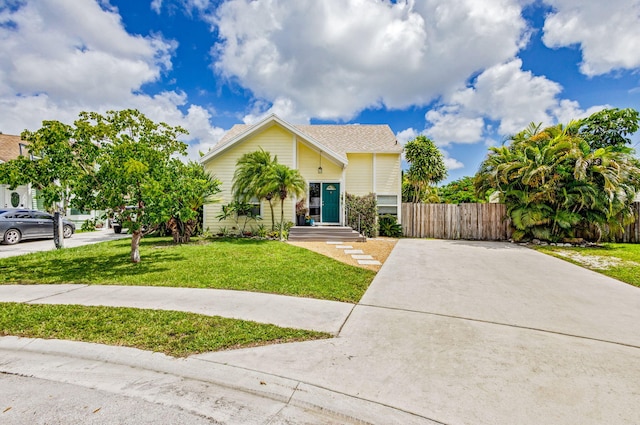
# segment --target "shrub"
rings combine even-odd
[[[402,236],[402,227],[397,221],[396,217],[389,215],[384,215],[379,218],[379,231],[381,236],[385,236],[397,238]]]
[[[347,225],[358,231],[367,237],[376,237],[378,232],[378,218],[377,199],[375,194],[371,193],[361,197],[353,195],[347,193],[345,197],[345,202],[347,213]]]

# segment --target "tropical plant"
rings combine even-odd
[[[404,173],[402,183],[402,198],[403,202],[422,203],[440,203],[439,191],[437,187],[430,185],[425,186],[422,190],[418,191],[418,187],[409,180],[406,174]]]
[[[405,145],[405,158],[409,162],[410,166],[406,176],[407,182],[413,189],[411,193],[413,198],[406,200],[412,202],[421,202],[425,194],[430,186],[441,181],[446,177],[447,173],[442,154],[432,141],[424,136],[420,135]]]
[[[610,146],[617,147],[622,147],[632,142],[627,136],[636,132],[639,128],[640,117],[637,111],[631,108],[623,109],[612,108],[614,109],[605,109],[595,113],[588,117],[580,121],[580,134],[593,150]]]
[[[384,215],[379,218],[379,232],[381,236],[385,236],[390,237],[397,238],[402,236],[402,227],[397,221],[396,217],[389,215]]]
[[[623,146],[609,146],[593,150],[580,132],[582,121],[575,121],[566,126],[559,125],[541,129],[539,125],[532,125],[513,137],[508,145],[490,148],[490,153],[481,166],[475,180],[477,193],[483,194],[492,189],[499,191],[515,230],[513,234],[514,239],[536,238],[554,241],[574,237],[578,234],[588,236],[588,229],[595,226],[597,231],[596,239],[606,231],[620,231],[623,225],[634,218],[630,207],[640,187],[640,163],[632,156],[633,150]]]
[[[213,196],[219,192],[220,181],[204,170],[201,164],[191,161],[185,164],[175,158],[170,171],[172,175],[168,181],[166,190],[172,195],[169,207],[171,216],[165,226],[171,231],[174,243],[188,243],[190,239],[202,226],[203,207],[205,203],[217,201]]]
[[[252,204],[251,204],[237,200],[222,206],[220,214],[216,217],[219,221],[231,219],[234,220],[235,224],[234,228],[238,231],[237,236],[243,236],[246,231],[247,225],[252,221],[256,221],[260,219],[260,216],[254,214]]]
[[[285,165],[277,163],[269,169],[264,178],[265,186],[264,190],[267,192],[273,192],[280,200],[281,213],[280,218],[280,229],[284,229],[284,202],[290,195],[295,197],[303,195],[306,191],[306,182],[298,170],[289,167]],[[284,240],[284,232],[280,232],[280,241]]]
[[[489,197],[485,194],[481,197],[476,196],[474,182],[474,178],[469,176],[465,176],[438,188],[438,193],[439,201],[443,203],[457,204],[462,203],[486,203]]]
[[[233,179],[232,188],[234,198],[240,202],[245,202],[250,201],[254,197],[260,200],[264,199],[268,201],[271,214],[271,230],[275,230],[275,222],[273,205],[272,201],[276,194],[267,180],[270,174],[270,170],[277,164],[277,156],[272,158],[270,153],[260,148],[259,150],[245,154],[238,159]]]

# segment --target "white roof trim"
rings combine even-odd
[[[199,160],[203,164],[235,145],[252,134],[257,132],[274,123],[278,124],[294,134],[309,142],[313,146],[324,154],[345,167],[348,163],[348,159],[344,156],[332,150],[314,138],[298,129],[273,113],[261,121],[250,127],[236,136],[230,141],[217,149],[215,147]]]

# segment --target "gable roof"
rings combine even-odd
[[[205,162],[249,136],[276,123],[282,126],[341,163],[346,165],[348,162],[346,157],[347,153],[402,153],[402,145],[398,144],[395,136],[388,125],[293,125],[281,119],[275,115],[270,115],[259,123],[252,125],[237,124],[233,126],[211,150],[200,161]]]
[[[4,134],[0,134],[0,162],[6,162],[17,158],[21,155],[27,155],[28,153],[20,148],[21,143],[24,145],[28,143],[21,140],[21,136],[10,135]]]

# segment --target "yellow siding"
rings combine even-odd
[[[304,144],[299,142],[298,145],[298,169],[307,182],[327,181],[338,182],[342,179],[342,166],[335,163],[323,155],[321,164],[323,170],[322,174],[318,174],[318,168],[320,164],[320,155],[318,151],[310,148]]]
[[[401,158],[400,154],[376,154],[376,193],[380,195],[387,195],[398,194],[401,178]]]
[[[373,154],[346,154],[349,162],[346,171],[346,192],[358,196],[364,196],[374,191],[373,184]]]
[[[222,205],[225,205],[233,201],[231,189],[237,161],[243,154],[262,148],[273,156],[277,156],[279,163],[293,167],[293,135],[279,126],[274,125],[260,133],[240,142],[204,164],[204,169],[222,182],[221,191],[217,196],[220,202],[205,205],[205,217],[204,228],[216,232],[221,226],[230,229],[236,225],[235,220],[226,220],[220,221],[216,218],[221,212]],[[268,202],[262,201],[262,220],[256,222],[251,220],[250,224],[254,227],[259,224],[264,224],[269,230],[271,226],[271,215]],[[285,201],[285,222],[293,217],[293,204],[290,199]],[[278,199],[274,199],[274,213],[276,222],[280,221],[280,204]]]

